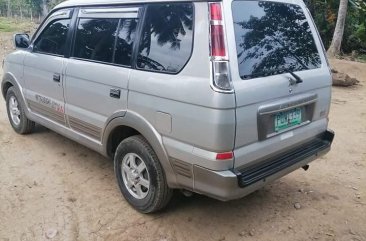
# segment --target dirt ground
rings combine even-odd
[[[112,162],[92,151],[49,130],[39,126],[34,134],[26,136],[17,135],[11,128],[7,118],[4,100],[0,98],[0,240],[47,240],[46,233],[58,240],[152,240],[156,241],[195,240],[330,240],[355,241],[366,240],[366,64],[337,60],[332,62],[332,66],[357,78],[362,82],[358,86],[350,88],[334,88],[330,118],[330,128],[335,130],[336,136],[332,151],[324,157],[312,163],[308,171],[299,170],[242,199],[226,203],[197,195],[187,198],[177,193],[166,211],[153,215],[143,215],[133,210],[121,196],[114,177]],[[0,36],[0,61],[9,48],[9,35]]]

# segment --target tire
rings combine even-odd
[[[117,148],[114,160],[114,168],[118,184],[122,194],[129,204],[138,211],[145,214],[159,211],[166,207],[172,196],[172,189],[169,188],[167,184],[165,174],[155,153],[151,147],[143,137],[139,135],[128,138],[121,142]]]
[[[19,134],[28,134],[32,132],[34,128],[35,124],[34,122],[29,120],[26,116],[23,103],[20,98],[18,98],[17,92],[15,88],[14,87],[10,87],[7,92],[6,97],[6,102],[8,118],[11,125],[14,130]],[[12,106],[13,108],[10,107]]]

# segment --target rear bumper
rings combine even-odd
[[[285,152],[277,155],[252,166],[248,166],[243,169],[222,171],[214,171],[198,166],[193,166],[194,180],[194,191],[223,201],[241,198],[271,182],[297,169],[306,165],[310,162],[327,153],[330,149],[334,136],[334,131],[328,130],[310,141]]]

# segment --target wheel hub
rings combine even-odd
[[[130,169],[130,172],[127,173],[128,177],[128,178],[132,183],[137,184],[139,180],[139,174],[136,169]]]
[[[146,165],[142,158],[137,155],[138,154],[130,153],[123,158],[121,167],[123,183],[130,194],[134,197],[138,199],[142,199],[146,197],[150,188],[150,180]]]
[[[20,123],[20,111],[18,102],[15,96],[11,96],[9,100],[9,102],[8,106],[11,120],[13,123],[14,124],[18,126]]]

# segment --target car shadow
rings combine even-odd
[[[211,223],[215,223],[219,220],[225,220],[228,225],[233,224],[239,220],[250,223],[260,223],[279,215],[288,216],[297,211],[294,207],[295,202],[308,203],[321,201],[312,194],[306,195],[299,190],[304,186],[304,182],[296,179],[292,176],[286,176],[240,199],[226,202],[219,201],[212,198],[194,193],[192,197],[185,197],[179,190],[175,190],[173,197],[167,208],[155,214],[144,216],[141,217],[148,220],[155,217],[157,222],[163,217],[177,219],[172,216],[183,217],[188,223],[190,220],[211,219]],[[112,161],[93,151],[79,144],[41,126],[37,126],[36,134],[41,135],[37,138],[40,144],[43,145],[42,136],[46,135],[51,138],[53,143],[59,143],[63,145],[62,149],[70,151],[71,150],[78,155],[76,159],[71,159],[73,167],[78,168],[96,169],[92,172],[99,177],[108,177],[101,180],[105,186],[113,187],[113,191],[119,192],[114,176],[113,165]],[[125,202],[118,192],[117,197],[123,202]],[[313,192],[318,193],[315,189]]]

